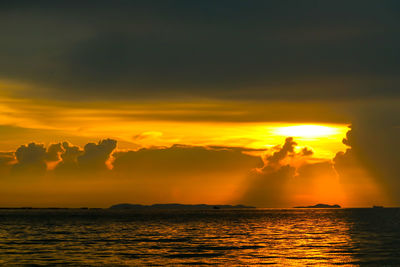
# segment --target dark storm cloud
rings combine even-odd
[[[338,152],[333,160],[335,170],[336,170],[339,175],[342,186],[349,199],[353,198],[353,206],[370,206],[378,204],[393,205],[397,205],[399,199],[393,193],[398,193],[398,188],[396,185],[396,177],[393,181],[394,176],[384,177],[380,177],[370,170],[378,167],[377,162],[373,162],[371,165],[367,163],[362,159],[366,157],[370,159],[371,155],[359,155],[360,149],[353,137],[354,130],[352,130],[347,133],[347,137],[342,142],[350,147],[344,152]],[[380,168],[386,168],[388,164],[380,165]],[[361,150],[369,150],[361,147]]]
[[[338,171],[346,172],[346,170],[357,164],[361,164],[373,177],[378,184],[384,188],[388,198],[397,206],[400,201],[400,196],[399,192],[400,186],[400,167],[399,162],[400,140],[400,125],[399,106],[397,102],[393,105],[387,104],[385,106],[365,107],[355,112],[351,131],[347,134],[347,138],[343,140],[344,144],[351,146],[345,153],[338,153],[335,159]]]
[[[398,49],[400,42],[400,7],[397,1],[336,1],[332,2],[310,1],[203,1],[199,2],[185,1],[101,1],[91,2],[51,1],[27,2],[3,1],[0,7],[0,28],[4,37],[0,45],[0,77],[30,83],[37,86],[34,95],[41,94],[45,96],[79,98],[85,97],[101,99],[135,97],[169,98],[178,97],[198,97],[276,99],[351,99],[365,97],[398,95],[400,60]]]

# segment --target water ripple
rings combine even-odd
[[[387,265],[392,266],[400,265],[400,209],[385,209],[377,211],[372,209],[306,210],[285,209],[287,210],[228,210],[206,211],[119,211],[95,210],[0,210],[0,265],[79,265],[90,266],[109,265],[113,266],[146,265],[263,265],[276,264],[285,266],[296,265]]]

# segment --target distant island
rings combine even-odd
[[[120,203],[122,204],[117,204],[110,207],[109,209],[248,209],[257,208],[252,206],[238,205],[218,205],[196,204],[179,204],[175,203],[169,204],[162,204],[144,205],[138,204]]]
[[[293,208],[341,208],[341,206],[336,204],[335,205],[321,204],[315,204],[317,205],[307,206],[297,206]]]

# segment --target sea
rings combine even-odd
[[[361,209],[266,209],[208,210],[121,210],[99,209],[0,209],[0,266],[51,266],[55,265],[76,266],[181,266],[214,265],[230,266],[271,265],[285,266],[332,265],[357,266],[400,266],[400,208],[365,208]]]

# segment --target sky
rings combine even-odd
[[[400,52],[400,4],[396,1],[129,1],[106,1],[1,1],[0,7],[0,206],[71,207],[106,207],[121,202],[146,204],[167,203],[245,204],[260,207],[287,207],[325,203],[353,207],[378,205],[400,206],[399,134],[400,130]]]

